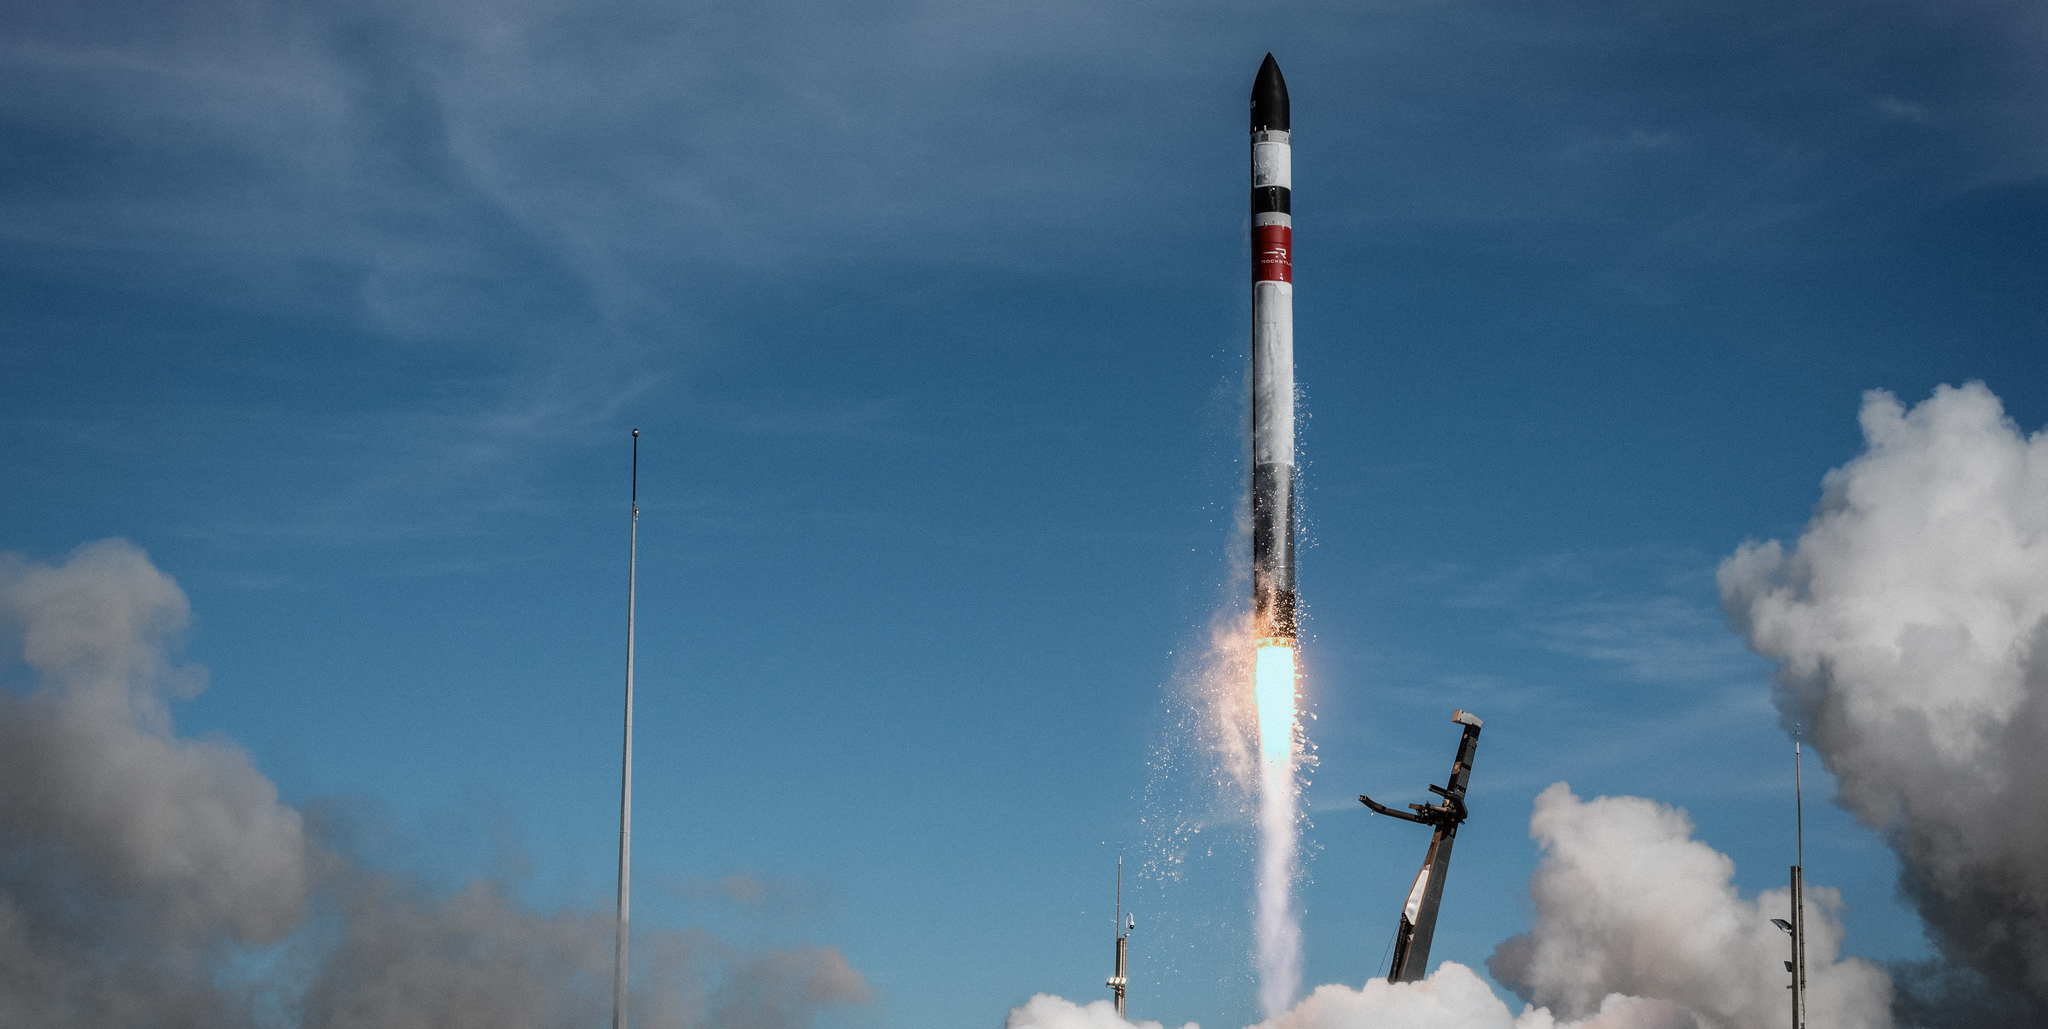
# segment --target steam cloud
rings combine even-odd
[[[1692,825],[1682,812],[1639,797],[1603,797],[1583,802],[1558,782],[1539,795],[1529,825],[1543,853],[1529,889],[1538,914],[1531,931],[1500,944],[1487,964],[1490,973],[1529,1000],[1568,1018],[1597,1018],[1610,995],[1653,999],[1674,1007],[1646,1023],[1622,1020],[1603,1024],[1662,1025],[1687,1012],[1703,1027],[1775,1026],[1790,1017],[1783,961],[1790,956],[1788,938],[1768,920],[1789,915],[1789,889],[1769,890],[1748,901],[1732,886],[1734,863],[1691,835]],[[1814,1029],[1882,1029],[1891,1025],[1889,978],[1879,968],[1858,959],[1838,959],[1842,932],[1838,891],[1810,884],[1806,890],[1808,1025]]]
[[[1527,1008],[1515,1017],[1472,970],[1454,962],[1444,962],[1424,982],[1392,984],[1377,978],[1359,989],[1333,985],[1321,987],[1286,1016],[1264,1023],[1260,1029],[1695,1029],[1695,1020],[1673,1004],[1615,994],[1604,999],[1591,1019],[1560,1023],[1547,1008]]]
[[[1949,966],[1930,978],[1938,988],[1960,974],[1990,986],[1912,1005],[1920,1017],[1966,1024],[2048,1025],[2048,666],[2048,435],[2022,435],[1984,384],[1940,388],[1909,412],[1886,391],[1866,393],[1860,417],[1867,451],[1826,478],[1819,506],[1790,552],[1777,541],[1744,544],[1718,571],[1724,607],[1758,653],[1779,660],[1777,701],[1784,721],[1800,725],[1840,782],[1840,802],[1865,824],[1884,833],[1903,864],[1901,884]]]
[[[1148,1021],[1130,1022],[1117,1015],[1112,1001],[1100,1000],[1081,1005],[1053,995],[1040,993],[1011,1011],[1006,1022],[1006,1029],[1164,1029],[1163,1023]],[[1197,1023],[1189,1022],[1181,1029],[1199,1029]]]
[[[275,787],[232,742],[177,736],[169,705],[204,688],[203,672],[170,659],[191,612],[183,592],[135,546],[116,540],[87,545],[57,566],[0,556],[0,667],[10,688],[0,690],[0,1025],[44,1028],[298,1025],[307,1029],[483,1029],[600,1024],[608,1017],[611,921],[607,912],[537,912],[517,902],[502,884],[478,881],[451,897],[438,897],[350,858],[322,838],[321,821],[280,802]],[[644,934],[634,1021],[644,1026],[805,1027],[823,1008],[860,1002],[868,993],[860,976],[830,947],[739,953],[701,931]]]
[[[1747,900],[1732,886],[1733,861],[1691,837],[1692,825],[1682,812],[1639,797],[1580,799],[1560,782],[1540,793],[1529,825],[1543,853],[1530,883],[1536,918],[1531,931],[1502,943],[1488,963],[1489,971],[1531,1003],[1517,1016],[1473,971],[1455,962],[1444,962],[1423,982],[1392,984],[1376,979],[1359,988],[1325,984],[1290,1010],[1262,1022],[1260,1029],[1746,1029],[1783,1024],[1790,1014],[1783,960],[1789,956],[1788,939],[1768,921],[1789,912],[1789,890],[1771,890]],[[1843,934],[1835,889],[1807,886],[1809,1025],[1813,1029],[1891,1029],[1891,982],[1884,971],[1865,961],[1838,956]],[[1106,1003],[1083,1007],[1043,994],[1011,1012],[1007,1029],[1125,1029]]]
[[[1527,1008],[1517,1017],[1469,967],[1446,961],[1422,982],[1392,984],[1377,978],[1356,989],[1340,985],[1323,985],[1287,1012],[1260,1024],[1256,1029],[1696,1029],[1700,1024],[1682,1009],[1667,1002],[1611,994],[1589,1020],[1561,1023],[1545,1008]],[[1084,1006],[1042,993],[1011,1012],[1005,1029],[1164,1029],[1159,1022],[1127,1022],[1117,1017],[1108,1001],[1097,1001]],[[1200,1029],[1193,1022],[1182,1029]]]

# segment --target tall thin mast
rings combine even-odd
[[[615,958],[613,1029],[627,1029],[627,972],[630,883],[630,843],[632,804],[632,761],[634,682],[634,627],[637,557],[637,448],[639,429],[632,429],[631,518],[629,541],[629,559],[624,727]]]
[[[1803,907],[1803,765],[1800,739],[1795,734],[1795,817],[1796,863],[1791,870],[1792,935],[1793,960],[1792,965],[1793,1029],[1805,1029],[1806,1017],[1805,1005],[1806,973]]]
[[[1115,1012],[1121,1019],[1126,1013],[1128,933],[1124,915],[1121,905],[1121,877],[1122,855],[1118,854],[1116,890],[1116,944],[1114,974],[1106,983],[1113,991]]]

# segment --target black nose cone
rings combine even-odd
[[[1289,109],[1286,85],[1275,58],[1269,53],[1260,67],[1251,97],[1250,116],[1250,130],[1254,132],[1265,130],[1289,131]]]

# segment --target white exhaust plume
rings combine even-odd
[[[1261,641],[1254,665],[1254,692],[1261,757],[1258,803],[1258,846],[1255,933],[1261,1011],[1269,1017],[1287,1009],[1298,996],[1302,979],[1301,930],[1292,895],[1298,871],[1300,820],[1298,766],[1300,748],[1297,708],[1297,670],[1293,645]]]
[[[608,1012],[612,919],[603,911],[539,913],[518,902],[503,883],[477,881],[453,896],[435,896],[324,843],[330,825],[280,802],[275,786],[229,741],[177,736],[169,704],[204,687],[203,671],[174,663],[171,650],[190,618],[186,596],[137,547],[116,539],[89,545],[55,566],[0,555],[0,778],[0,1026],[46,1029],[183,1029],[188,1026],[323,1029],[515,1029],[602,1024]],[[636,1025],[728,1029],[805,1029],[822,1010],[863,1001],[867,986],[836,950],[821,948],[743,952],[688,930],[642,934],[644,997],[635,996]]]
[[[1757,652],[1779,661],[1777,702],[1784,721],[1800,726],[1840,783],[1839,802],[1867,825],[1884,833],[1903,864],[1901,883],[1946,962],[1982,977],[1977,988],[1904,1008],[1937,1023],[2048,1025],[2048,620],[2048,434],[2023,435],[1983,383],[1941,388],[1909,411],[1883,390],[1866,393],[1860,417],[1866,452],[1826,476],[1821,501],[1795,545],[1747,542],[1720,566],[1723,606]]]

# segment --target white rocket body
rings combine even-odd
[[[1260,70],[1252,98],[1251,143],[1253,286],[1251,365],[1252,464],[1251,490],[1254,609],[1258,637],[1293,641],[1296,637],[1294,535],[1295,443],[1291,191],[1291,148],[1286,87],[1270,54]]]

